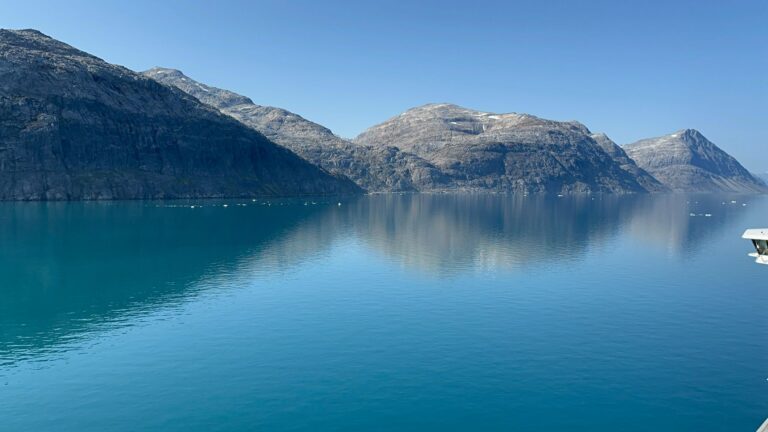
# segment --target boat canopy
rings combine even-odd
[[[768,227],[763,229],[750,229],[746,230],[742,237],[742,238],[746,239],[755,240],[764,240],[768,241]]]
[[[750,229],[745,232],[742,237],[751,240],[756,252],[749,255],[754,258],[755,258],[757,263],[768,265],[768,229]]]

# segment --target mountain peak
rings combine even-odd
[[[186,77],[186,75],[181,71],[177,69],[167,68],[157,66],[140,73],[144,75],[151,77],[163,75],[171,76],[176,77]]]
[[[63,42],[57,40],[35,29],[23,29],[19,30],[7,29],[0,29],[0,44],[3,48],[2,52],[6,58],[22,54],[28,56],[33,53],[37,55],[60,55],[64,54],[69,55],[97,59],[97,57],[81,51]]]
[[[646,148],[653,149],[676,148],[683,152],[692,147],[704,147],[713,148],[720,152],[721,150],[696,129],[687,128],[681,129],[672,133],[651,138],[642,139],[633,143],[624,145],[625,150]]]
[[[489,116],[492,118],[502,116],[525,116],[534,117],[527,114],[509,113],[495,113],[482,111],[464,107],[453,103],[430,103],[411,108],[400,114],[400,116],[417,113],[428,112],[437,115],[450,115],[454,113],[467,113],[479,116]]]
[[[171,87],[175,87],[193,96],[202,102],[220,109],[240,105],[254,105],[253,101],[249,98],[233,92],[204,84],[197,81],[187,76],[181,71],[177,69],[161,67],[155,67],[141,73],[143,75]]]
[[[688,139],[692,139],[690,138],[696,139],[705,138],[703,134],[696,129],[686,128],[687,129],[682,129],[668,135],[667,136],[671,138]]]
[[[17,37],[35,38],[44,39],[55,41],[53,38],[45,34],[38,30],[34,29],[0,29],[0,38]]]
[[[398,117],[420,116],[425,117],[437,117],[454,115],[456,113],[461,113],[472,112],[474,111],[451,103],[428,103],[426,104],[410,108],[398,115]]]
[[[750,192],[765,191],[765,186],[754,177],[735,159],[709,140],[696,129],[683,129],[671,134],[641,140],[623,147],[628,156],[644,169],[672,190],[684,192],[709,192],[713,191],[730,192]]]
[[[440,102],[438,103],[429,103],[409,109],[409,110],[430,109],[437,109],[441,108],[452,109],[466,109],[456,104],[444,102]]]
[[[46,35],[40,31],[35,29],[27,28],[29,29],[0,29],[0,34],[6,33],[4,34],[30,35],[40,37],[45,37],[51,39],[50,36]]]
[[[0,29],[0,46],[3,46],[6,56],[17,54],[21,50],[25,50],[31,53],[42,54],[57,55],[66,54],[92,58],[96,59],[97,57],[79,50],[65,43],[55,39],[35,29],[23,29],[19,30],[7,29]]]

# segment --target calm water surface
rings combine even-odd
[[[768,269],[748,259],[749,243],[739,238],[745,228],[768,226],[768,198],[747,196],[521,197],[486,195],[389,195],[340,199],[100,203],[0,203],[0,431],[364,431],[511,431],[753,431],[768,415]]]

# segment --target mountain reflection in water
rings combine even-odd
[[[420,194],[244,201],[57,203],[2,203],[0,211],[0,430],[71,431],[134,430],[190,431],[291,430],[560,430],[695,431],[752,430],[765,418],[766,314],[765,268],[746,255],[751,246],[739,237],[745,228],[765,225],[768,199],[754,196],[518,196],[483,194]]]
[[[316,259],[336,242],[352,239],[409,269],[439,277],[451,277],[474,271],[513,271],[527,267],[579,261],[587,251],[607,244],[623,233],[639,242],[683,256],[696,253],[698,245],[747,211],[741,204],[749,198],[716,196],[521,196],[482,194],[404,194],[344,198],[342,205],[329,198],[244,201],[63,203],[7,203],[0,205],[0,271],[4,295],[0,299],[0,362],[9,364],[44,353],[49,347],[74,340],[105,325],[119,326],[130,321],[132,315],[190,300],[210,284],[198,284],[201,279],[220,277],[253,277],[260,272],[286,271],[308,259]],[[704,212],[714,212],[716,217],[703,217]]]

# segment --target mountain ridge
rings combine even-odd
[[[184,91],[263,134],[279,144],[293,151],[307,160],[327,170],[350,178],[360,187],[370,192],[390,192],[431,190],[439,188],[448,181],[439,170],[421,158],[402,151],[395,146],[375,147],[357,145],[336,135],[329,129],[282,108],[258,105],[249,98],[227,90],[214,87],[198,82],[175,69],[156,67],[142,73],[164,84]]]
[[[523,113],[493,113],[469,109],[451,103],[434,103],[412,108],[370,128],[351,140],[338,137],[330,129],[282,108],[258,105],[249,97],[198,82],[177,70],[157,67],[141,73],[107,62],[35,30],[0,30],[0,200],[114,199],[300,195],[337,193],[423,191],[478,191],[536,193],[623,193],[681,191],[767,192],[764,181],[746,171],[740,163],[694,129],[684,129],[665,136],[646,139],[621,147],[601,133],[593,133],[579,121],[554,121]]]
[[[637,181],[649,192],[667,192],[670,190],[646,171],[641,168],[628,156],[624,150],[604,133],[595,133],[591,135],[595,142],[618,163],[620,164],[621,168],[636,177]]]
[[[112,64],[34,30],[0,30],[0,200],[130,199],[293,195],[339,193],[355,193],[358,189],[346,179],[336,177],[310,164],[284,148],[276,145],[263,136],[180,91],[171,89],[126,68]]]
[[[641,140],[621,147],[637,165],[647,171],[672,191],[685,192],[767,192],[768,188],[741,165],[737,160],[710,141],[696,129],[682,129],[670,134]]]
[[[366,145],[395,145],[427,160],[448,174],[460,189],[534,193],[538,192],[563,193],[601,192],[632,193],[646,191],[631,174],[624,170],[594,141],[588,128],[577,121],[562,122],[540,118],[529,114],[507,113],[493,113],[473,110],[452,104],[441,103],[423,105],[406,111],[366,130],[354,139],[356,143]]]

